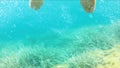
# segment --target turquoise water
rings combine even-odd
[[[48,64],[52,62],[54,63],[52,64],[57,64],[62,62],[69,57],[73,56],[77,54],[88,50],[99,49],[107,49],[111,48],[112,45],[119,42],[120,38],[119,34],[119,26],[120,14],[120,1],[118,0],[113,1],[111,0],[97,0],[96,8],[94,12],[95,13],[87,13],[85,12],[80,4],[79,0],[64,1],[58,0],[55,1],[45,0],[43,6],[37,11],[34,10],[29,7],[29,1],[27,0],[0,0],[0,50],[1,52],[0,57],[1,56],[8,57],[14,53],[16,55],[15,51],[16,52],[20,52],[20,53],[16,56],[18,57],[19,54],[20,60],[21,59],[21,51],[25,52],[25,54],[31,54],[31,52],[34,59],[24,62],[23,62],[23,65],[18,66],[17,68],[31,68],[29,65],[33,64],[32,68],[51,68],[52,67],[46,67],[44,66],[42,67],[42,63],[39,62],[37,58],[35,59],[33,55],[34,54],[36,55],[34,56],[42,55],[42,57],[51,55],[52,54],[48,52],[55,52],[55,56],[52,59],[54,58],[54,61],[49,62]],[[9,64],[5,65],[9,67],[2,67],[5,68],[15,68],[17,67],[10,67]],[[31,56],[32,55],[28,55],[23,58],[23,60],[27,60],[24,58],[27,58]],[[5,52],[5,56],[2,53],[5,50],[9,50]],[[29,63],[24,65],[26,62],[30,62]],[[55,57],[56,55],[56,51],[58,57]],[[55,62],[59,60],[62,60],[59,62]],[[67,54],[67,57],[63,56]],[[43,60],[43,66],[45,63]],[[23,57],[25,56],[23,54],[22,57]],[[115,38],[113,41],[113,37]],[[36,63],[32,62],[35,61]],[[41,67],[39,67],[40,66],[41,63]],[[35,67],[33,66],[39,66]],[[46,54],[43,53],[45,52]],[[1,60],[0,63],[1,65]],[[15,62],[10,62],[13,63]]]
[[[3,0],[3,1],[1,0],[0,3],[0,20],[0,35],[1,39],[0,40],[13,39],[13,40],[16,39],[27,36],[36,34],[39,35],[43,34],[47,32],[54,32],[52,33],[59,32],[57,33],[64,31],[64,30],[68,31],[86,26],[100,24],[98,25],[102,25],[107,24],[120,19],[120,11],[119,6],[120,8],[119,2],[120,4],[119,0],[115,2],[113,1],[97,1],[97,4],[95,12],[91,14],[86,13],[82,8],[79,2],[79,0],[73,1],[50,1],[45,0],[45,4],[43,5],[39,11],[35,11],[30,8],[29,5],[29,1],[25,0],[26,1],[9,0],[11,1]]]

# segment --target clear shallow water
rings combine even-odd
[[[112,22],[120,19],[120,11],[119,6],[120,8],[119,2],[120,4],[119,0],[115,1],[111,1],[105,0],[107,1],[101,0],[97,1],[97,4],[95,12],[91,14],[86,13],[82,8],[79,2],[79,0],[73,1],[53,1],[45,0],[45,4],[43,5],[39,11],[35,11],[31,9],[30,8],[27,0],[20,1],[14,0],[6,1],[8,0],[1,0],[0,3],[1,4],[0,7],[0,34],[1,40],[12,39],[17,39],[21,37],[21,38],[26,36],[33,35],[38,34],[36,35],[41,35],[47,32],[59,33],[65,31],[70,31],[73,29],[81,28],[82,27],[86,26],[99,24],[100,25],[108,24]]]
[[[76,54],[79,55],[79,53],[83,53],[90,50],[97,50],[101,49],[102,50],[106,50],[112,48],[114,45],[119,44],[120,38],[120,31],[119,27],[120,11],[119,6],[120,8],[120,1],[118,0],[114,1],[110,0],[97,0],[96,8],[94,12],[95,13],[90,14],[85,12],[81,6],[79,0],[69,1],[53,1],[45,0],[44,4],[41,8],[40,10],[36,11],[30,8],[28,3],[30,2],[27,0],[20,0],[22,1],[16,0],[1,0],[0,3],[0,54],[1,52],[0,58],[0,67],[3,62],[1,60],[5,60],[7,56],[8,57],[11,58],[11,56],[14,56],[12,60],[8,58],[5,62],[8,64],[4,66],[7,66],[13,68],[18,65],[18,67],[16,68],[24,68],[25,65],[26,65],[27,68],[30,68],[29,65],[33,65],[33,67],[31,68],[51,68],[51,67],[47,67],[45,66],[47,61],[49,65],[52,61],[52,66],[59,63],[69,60],[69,57],[71,60],[71,56],[76,58]],[[17,64],[13,64],[13,67],[8,65],[9,61],[15,61],[10,63],[19,63]],[[20,67],[20,63],[23,63],[22,67]],[[49,60],[49,63],[47,59],[51,59],[51,62]],[[42,66],[40,67],[35,67],[37,66]],[[42,61],[44,61],[43,63],[42,65]],[[50,57],[52,56],[53,58]],[[5,68],[7,67],[2,67]]]

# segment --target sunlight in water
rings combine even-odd
[[[97,0],[96,3],[96,7],[93,13],[89,13],[85,12],[83,5],[80,4],[80,0],[73,0],[69,1],[67,0],[63,1],[55,0],[57,1],[48,0],[44,0],[44,4],[41,6],[39,10],[35,10],[31,8],[29,4],[29,0],[0,0],[0,68],[119,68],[120,66],[120,60],[119,62],[120,56],[120,49],[119,51],[120,45],[120,8],[119,10],[120,5],[120,1],[118,0],[114,1],[102,0]]]

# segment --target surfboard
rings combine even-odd
[[[40,8],[43,4],[43,0],[30,0],[30,6],[32,9],[39,10]]]
[[[96,0],[81,0],[80,2],[84,10],[89,13],[93,13],[95,9],[96,4]]]

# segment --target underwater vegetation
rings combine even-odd
[[[116,23],[114,23],[110,26],[112,34],[114,35],[114,39],[115,37],[117,41],[120,42],[120,27],[119,29],[120,25],[119,21]]]
[[[22,48],[21,48],[17,50],[11,51],[11,54],[9,56],[8,54],[0,57],[0,67],[3,68],[51,68],[52,66],[57,64],[63,62],[67,56],[64,58],[65,55],[60,55],[61,53],[58,52],[61,52],[57,50],[52,48],[49,52],[49,49],[48,48],[40,47],[30,48],[32,47],[24,47]],[[9,54],[10,52],[10,51],[8,52]],[[60,51],[62,52],[62,50]]]
[[[120,38],[120,22],[116,22],[111,24],[105,25],[84,27],[67,33],[63,35],[60,35],[59,40],[54,38],[56,44],[53,44],[53,46],[49,47],[46,45],[52,44],[50,41],[54,41],[52,39],[48,39],[49,42],[48,42],[44,42],[48,44],[44,45],[41,44],[39,39],[31,38],[28,40],[26,39],[21,40],[17,42],[13,42],[1,43],[0,45],[4,46],[6,47],[1,48],[0,51],[0,68],[119,68],[120,66],[120,42],[119,44]],[[56,46],[59,45],[59,47],[53,47],[55,46]],[[27,44],[24,42],[27,41]],[[32,41],[34,42],[31,43],[31,40]],[[30,43],[29,45],[29,41],[30,40]],[[65,44],[64,45],[64,46],[61,45]],[[32,48],[31,46],[32,44]]]
[[[120,48],[119,50],[120,46],[120,45],[117,45],[111,48],[112,49],[104,50],[96,50],[87,52],[76,56],[74,56],[70,58],[66,61],[64,65],[57,65],[60,66],[58,67],[56,65],[56,68],[60,68],[59,67],[61,66],[61,68],[119,68],[120,66]]]

